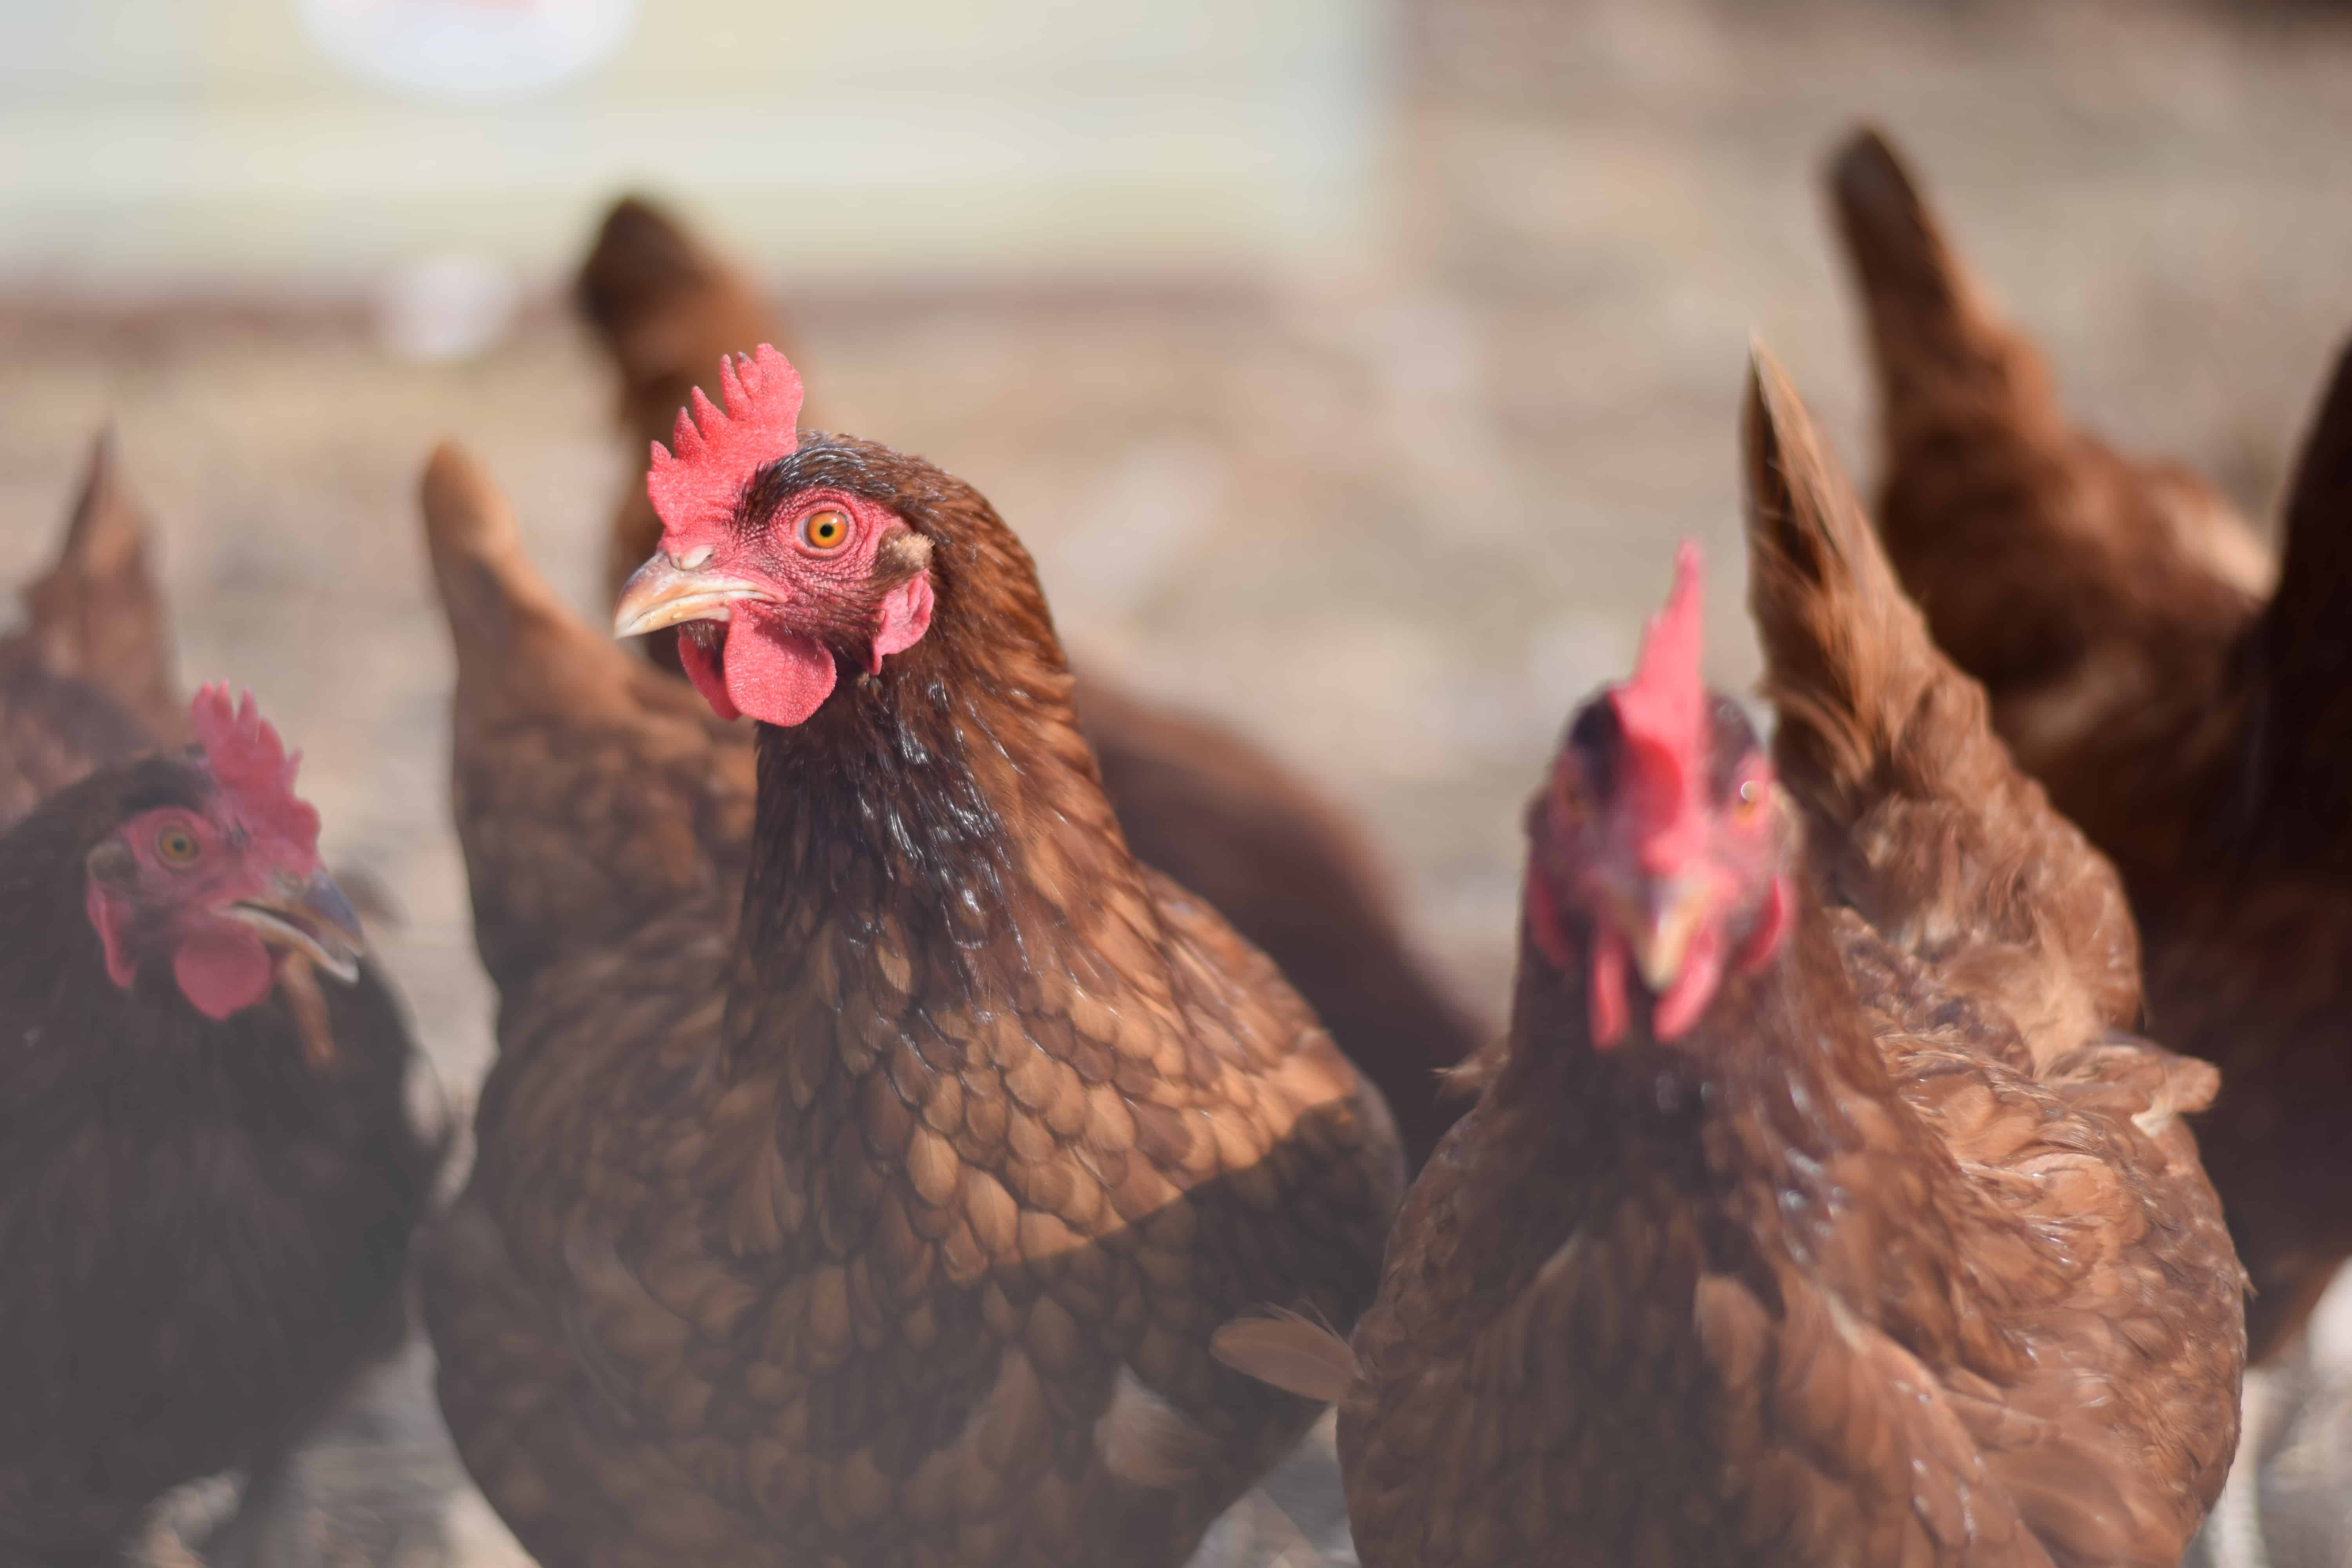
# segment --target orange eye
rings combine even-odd
[[[157,854],[167,863],[184,865],[196,858],[200,850],[194,837],[183,827],[172,826],[160,830],[154,842]]]
[[[827,508],[813,513],[803,521],[800,531],[804,542],[814,549],[826,552],[839,548],[849,538],[850,525],[848,517],[839,509]]]
[[[1760,781],[1751,778],[1741,781],[1737,791],[1737,813],[1743,817],[1752,817],[1763,807],[1768,798],[1768,790]]]

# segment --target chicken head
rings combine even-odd
[[[299,753],[289,755],[248,693],[236,704],[224,684],[201,689],[190,710],[202,756],[134,811],[87,856],[86,912],[102,942],[110,978],[128,991],[151,964],[167,963],[188,1004],[210,1018],[221,1020],[264,999],[275,986],[276,954],[296,951],[346,984],[357,979],[362,936],[356,916],[320,862],[318,813],[291,790]]]
[[[1633,1016],[1628,983],[1638,979],[1654,1038],[1671,1042],[1699,1019],[1728,968],[1752,969],[1771,956],[1789,926],[1793,822],[1759,736],[1735,702],[1707,691],[1701,678],[1701,565],[1696,545],[1684,544],[1669,604],[1648,626],[1634,676],[1592,698],[1578,711],[1529,816],[1531,849],[1525,898],[1530,933],[1543,956],[1564,971],[1585,967],[1593,1042],[1606,1049],[1624,1039]]]
[[[762,343],[754,356],[722,361],[723,414],[696,389],[691,412],[680,411],[670,450],[654,443],[647,489],[664,524],[661,549],[628,581],[616,609],[615,633],[625,637],[682,626],[681,657],[687,674],[717,712],[791,727],[806,721],[832,693],[843,660],[855,670],[877,671],[883,658],[915,645],[929,628],[935,598],[929,569],[931,543],[875,496],[860,493],[852,474],[795,474],[785,461],[798,450],[799,376],[777,350]]]

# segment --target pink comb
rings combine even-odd
[[[305,853],[314,853],[321,823],[318,812],[292,791],[300,753],[288,753],[274,728],[260,716],[251,692],[244,692],[241,702],[233,702],[226,682],[203,685],[191,703],[192,725],[209,768],[247,833],[289,841]]]
[[[1704,784],[1706,744],[1706,695],[1700,670],[1703,644],[1702,560],[1696,542],[1685,540],[1677,552],[1675,584],[1665,607],[1648,623],[1633,677],[1612,693],[1630,761],[1629,795],[1641,839],[1638,852],[1646,869],[1663,874],[1677,868],[1700,848],[1705,822]]]
[[[691,410],[679,410],[670,451],[656,441],[651,446],[647,493],[665,525],[664,546],[675,555],[717,541],[713,533],[726,521],[751,477],[763,466],[797,449],[796,422],[803,402],[802,379],[782,354],[764,342],[752,356],[722,356],[720,377],[726,412],[720,412],[697,386],[691,394]]]

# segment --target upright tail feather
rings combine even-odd
[[[1865,312],[1890,449],[1943,423],[2008,423],[2027,428],[2055,416],[2053,397],[2038,354],[2000,323],[1969,269],[1948,243],[1905,166],[1881,132],[1865,126],[1853,133],[1832,161],[1831,184],[1835,219]]]
[[[527,558],[513,513],[485,470],[459,445],[446,442],[433,451],[420,487],[425,531],[436,586],[448,620],[457,657],[461,713],[473,704],[509,705],[540,710],[571,708],[592,713],[621,701],[635,667],[624,653],[567,609]]]
[[[123,477],[117,439],[110,426],[96,437],[59,555],[47,572],[23,591],[30,625],[49,669],[91,681],[122,704],[157,741],[170,745],[188,739],[187,710],[179,691],[168,613],[147,561],[150,518]]]
[[[1759,349],[1752,368],[1745,418],[1751,605],[1765,653],[1765,688],[1780,715],[1773,748],[1782,777],[1811,824],[1814,863],[1833,896],[1854,905],[1884,931],[1924,944],[1946,942],[1953,931],[1980,932],[1988,983],[2015,986],[2009,1013],[2021,1020],[2054,1006],[2077,1016],[2068,1027],[2028,1035],[2065,1039],[2137,1020],[2139,988],[2137,935],[2116,872],[2018,770],[1990,728],[1983,689],[1955,668],[1931,641],[1924,619],[1904,595],[1850,487],[1780,369]]]
[[[2309,852],[2346,840],[2352,821],[2352,342],[2340,350],[2331,381],[2303,444],[2284,513],[2284,559],[2277,587],[2255,632],[2252,818],[2265,833],[2289,841],[2281,847]]]
[[[629,437],[633,459],[641,462],[649,442],[668,439],[678,411],[729,353],[747,353],[764,342],[790,348],[781,321],[749,278],[698,239],[667,210],[643,196],[620,198],[609,212],[576,279],[574,299],[582,318],[602,342],[615,373],[620,420]],[[640,482],[633,482],[616,510],[607,544],[607,586],[612,595],[659,544],[660,524]],[[674,632],[645,639],[646,655],[675,669]]]
[[[1786,782],[1825,824],[1845,832],[1883,793],[1932,687],[1958,679],[1932,645],[1920,615],[1905,596],[1846,479],[1820,443],[1806,411],[1776,363],[1759,347],[1753,356],[1744,420],[1751,605],[1765,651],[1766,691],[1780,715],[1776,742]],[[1999,747],[1984,726],[1979,696],[1974,735],[1960,753],[1980,770],[1992,764]]]

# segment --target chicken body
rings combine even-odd
[[[2112,873],[2007,761],[1985,727],[1981,696],[1934,653],[1789,393],[1767,366],[1751,404],[1753,595],[1780,721],[1772,752],[1795,816],[1754,930],[1788,923],[1766,959],[1730,964],[1706,1008],[1678,1032],[1645,994],[1627,1016],[1596,1005],[1598,930],[1571,913],[1543,941],[1534,867],[1512,1036],[1482,1067],[1485,1091],[1413,1185],[1392,1237],[1379,1300],[1355,1333],[1339,1435],[1358,1548],[1368,1564],[2173,1564],[2221,1484],[2233,1448],[2242,1356],[2239,1271],[2180,1115],[2212,1093],[2213,1071],[2120,1032],[2137,1005],[2132,930]],[[1766,764],[1737,708],[1716,699],[1709,745],[1723,811],[1754,813]],[[1577,814],[1538,802],[1536,848]]]
[[[842,686],[798,728],[761,727],[758,784],[718,755],[738,742],[690,690],[565,616],[520,558],[511,525],[477,471],[445,451],[427,478],[428,531],[458,647],[455,782],[483,954],[501,989],[500,1054],[478,1115],[480,1159],[427,1273],[444,1406],[470,1469],[525,1543],[544,1563],[1171,1564],[1311,1424],[1313,1405],[1256,1386],[1210,1359],[1211,1330],[1252,1302],[1286,1303],[1349,1323],[1368,1301],[1400,1174],[1387,1115],[1270,966],[1202,905],[1128,858],[1068,707],[1068,683],[1024,554],[982,500],[931,468],[865,446],[811,437],[793,461],[850,464],[894,495],[941,561],[939,615],[927,639]]]
[[[1489,1035],[1416,951],[1403,926],[1391,873],[1361,828],[1321,791],[1225,726],[1203,716],[1174,710],[1087,674],[1073,695],[1081,729],[1094,750],[1104,785],[1134,857],[1206,900],[1297,986],[1350,1060],[1381,1089],[1416,1168],[1468,1101],[1444,1090],[1443,1075]],[[621,423],[637,457],[650,441],[665,440],[694,386],[725,353],[788,339],[756,286],[656,205],[629,197],[613,207],[579,276],[575,297],[615,369]],[[639,483],[618,504],[608,537],[608,584],[613,593],[657,547],[662,525]],[[656,664],[677,669],[673,629],[643,639]]]
[[[1846,146],[1833,171],[1838,218],[1867,310],[1887,453],[1881,532],[1896,568],[1945,651],[1988,689],[1995,729],[2059,806],[2117,866],[2143,937],[2149,1026],[2222,1069],[2223,1091],[2200,1124],[2200,1144],[2255,1288],[2248,1321],[2255,1357],[2270,1355],[2297,1330],[2352,1247],[2352,1172],[2343,1153],[2352,1105],[2352,714],[2342,711],[2348,658],[2342,627],[2352,606],[2352,357],[2341,362],[2309,439],[2287,511],[2285,569],[2277,580],[2251,532],[2210,489],[2173,465],[2129,462],[2066,421],[2034,346],[1995,319],[1890,148],[1868,132]]]

